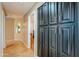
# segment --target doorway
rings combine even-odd
[[[31,14],[30,19],[30,47],[34,52],[34,14]]]
[[[34,39],[35,41],[34,34],[35,30],[34,29],[34,13],[32,12],[28,17],[28,48],[30,48],[33,52],[33,56],[34,54]]]

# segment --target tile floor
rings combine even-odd
[[[18,41],[13,44],[8,45],[5,49],[4,47],[3,53],[4,57],[33,57],[34,55],[33,50],[29,48],[26,47],[22,42]]]

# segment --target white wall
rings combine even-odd
[[[10,45],[10,44],[14,43],[14,18],[6,17],[5,24],[5,42],[6,46]],[[3,40],[3,42],[4,42],[4,41]]]
[[[3,40],[5,39],[4,34],[5,34],[4,31],[4,24],[5,20],[4,15],[5,17],[2,7],[2,3],[0,3],[0,56],[3,56],[3,47],[5,47],[5,44],[2,44],[6,41]],[[3,43],[3,41],[4,41],[4,42]]]
[[[38,37],[37,32],[37,10],[35,10],[34,13],[34,31],[35,29],[34,36],[35,37],[34,44],[34,55],[37,56],[37,42],[38,42],[37,38],[38,40],[37,35]]]
[[[2,38],[3,40],[2,33],[3,35],[2,29],[3,31],[2,26],[2,14],[1,3],[0,4],[0,56],[2,56]]]
[[[6,46],[5,41],[5,19],[6,19],[3,9],[2,11],[2,15],[3,23],[2,21],[3,25],[2,28],[3,26],[3,48],[7,47]]]
[[[28,16],[28,42],[27,40],[28,44],[28,48],[30,48],[30,16]]]

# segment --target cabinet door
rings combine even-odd
[[[40,29],[38,37],[38,55],[42,57],[47,57],[48,55],[48,26],[43,27],[45,26],[41,27],[40,28]]]
[[[56,57],[57,55],[57,26],[55,25],[51,26],[49,28],[49,57]]]
[[[56,24],[57,22],[57,2],[50,2],[49,5],[49,24]]]
[[[39,57],[43,56],[43,55],[44,43],[43,45],[44,41],[43,42],[44,38],[44,28],[43,27],[39,27],[38,38],[38,56],[41,56]]]
[[[74,3],[72,2],[73,3],[67,2],[61,2],[63,3],[59,3],[58,7],[58,11],[59,21],[60,23],[69,22],[73,22],[74,20]]]
[[[44,25],[47,25],[48,23],[48,11],[49,7],[48,9],[48,3],[44,3],[43,6],[43,15]]]
[[[38,8],[38,23],[39,25],[43,25],[44,24],[43,13],[43,6],[42,6]]]
[[[66,57],[70,56],[74,56],[74,40],[75,36],[74,29],[74,24],[62,24],[64,25],[60,25],[59,28],[59,38],[60,42],[59,40],[60,45],[59,52],[60,52],[60,56],[63,57],[64,55],[64,57],[68,56]]]
[[[44,29],[44,48],[43,53],[44,51],[44,57],[48,57],[48,26],[45,26]]]

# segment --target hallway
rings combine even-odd
[[[4,11],[5,15],[2,17],[6,19],[2,19],[6,22],[3,22],[4,26],[3,24],[4,29],[3,27],[3,33],[2,31],[3,35],[2,39],[3,41],[3,47],[1,47],[3,50],[3,55],[1,56],[8,57],[6,56],[10,57],[14,56],[19,57],[17,56],[22,57],[72,57],[79,56],[79,36],[78,38],[79,34],[79,30],[78,32],[79,28],[79,2],[78,4],[70,2],[40,2],[41,3],[34,2],[22,3],[16,2],[18,3],[3,3],[3,5],[5,12]]]
[[[14,43],[9,45],[5,48],[4,49],[4,57],[33,57],[33,50],[29,48],[28,48],[20,41],[15,41]]]
[[[34,17],[32,14],[31,21],[32,22],[28,23],[28,19],[29,15],[27,17],[26,13],[30,14],[28,12],[32,7],[35,3],[36,5],[36,2],[32,3],[34,2],[28,2],[24,3],[26,2],[22,3],[17,2],[13,3],[8,2],[4,2],[0,5],[2,9],[0,11],[4,14],[0,14],[3,15],[0,17],[3,17],[3,38],[2,36],[3,41],[3,45],[2,50],[3,48],[2,53],[4,53],[0,56],[9,57],[32,57],[36,56],[36,51],[37,53],[36,48],[35,46],[34,48],[34,24],[31,24],[34,23],[33,20],[34,22],[34,18],[32,17]],[[30,28],[33,29],[29,31],[28,26],[29,28],[30,27]],[[32,25],[31,26],[28,25],[30,25],[30,24]],[[28,30],[29,32],[29,33],[28,35]]]

